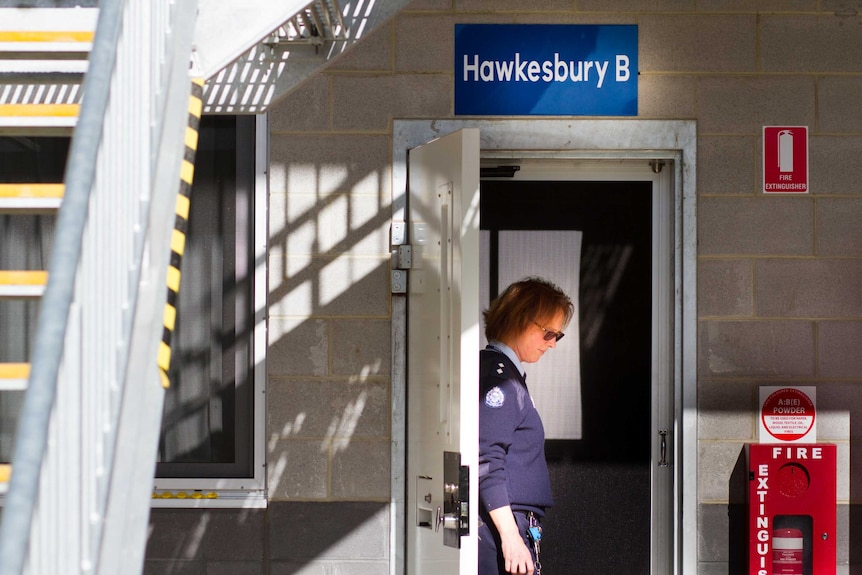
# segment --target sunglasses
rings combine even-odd
[[[544,333],[543,340],[548,341],[554,339],[558,342],[566,335],[562,332],[551,331],[534,321],[532,322],[539,327]]]

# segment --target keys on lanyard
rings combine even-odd
[[[527,533],[529,539],[532,544],[536,559],[534,575],[541,575],[540,548],[540,544],[542,533],[542,529],[537,520],[531,513],[529,517],[530,524]]]

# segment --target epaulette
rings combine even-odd
[[[513,379],[520,380],[520,375],[508,359],[501,353],[491,350],[482,350],[480,358],[480,376],[485,377],[506,380]]]

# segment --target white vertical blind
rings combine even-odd
[[[575,306],[575,314],[565,330],[566,337],[537,363],[525,365],[530,393],[542,417],[547,439],[582,439],[582,413],[579,324],[579,304],[578,300],[582,235],[581,231],[500,231],[498,238],[498,293],[514,282],[529,276],[540,276],[554,283],[570,296]],[[489,305],[490,238],[488,231],[483,231],[481,239],[481,258],[480,303],[484,311]],[[482,345],[487,343],[483,336]]]

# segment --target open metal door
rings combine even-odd
[[[409,150],[408,177],[408,230],[412,253],[408,295],[407,436],[406,506],[407,516],[407,574],[449,574],[475,575],[477,567],[478,443],[479,275],[479,130],[464,129]]]

